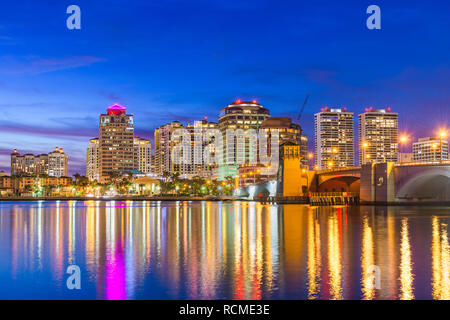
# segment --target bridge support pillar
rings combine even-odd
[[[394,165],[393,161],[387,163],[367,164],[362,166],[361,171],[361,175],[360,198],[361,202],[376,203],[391,203],[395,201],[395,188]]]

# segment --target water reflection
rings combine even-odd
[[[400,300],[409,300],[414,299],[413,286],[413,280],[414,276],[412,270],[411,246],[410,245],[408,226],[408,218],[403,218],[401,225],[401,233],[400,256],[401,254],[400,263],[400,280],[401,284],[400,293]]]
[[[449,208],[351,207],[319,208],[297,205],[273,206],[256,203],[184,202],[125,202],[72,201],[68,202],[34,202],[0,203],[0,298],[169,299],[450,299],[450,250],[448,236]],[[71,264],[78,264],[82,271],[82,291],[72,291],[66,288],[66,269]]]
[[[433,298],[437,300],[450,300],[450,250],[448,238],[448,226],[446,223],[442,223],[437,216],[432,216],[432,282]]]

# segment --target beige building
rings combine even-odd
[[[307,152],[307,145],[308,139],[306,135],[302,134],[302,128],[297,124],[293,123],[291,118],[285,117],[272,117],[267,119],[262,123],[261,128],[265,130],[268,134],[267,136],[269,144],[270,132],[273,130],[278,129],[279,133],[279,143],[280,145],[288,141],[294,142],[300,146],[301,162],[304,167],[308,166]]]
[[[390,108],[382,109],[376,109],[369,107],[371,108],[366,108],[365,113],[359,115],[359,150],[360,164],[373,163],[398,162],[398,113],[391,112]]]
[[[102,183],[109,181],[110,175],[115,174],[125,176],[129,174],[138,172],[146,175],[151,173],[151,143],[149,140],[134,136],[134,124],[133,115],[126,114],[126,108],[116,104],[108,107],[106,114],[100,114],[99,131],[99,138],[90,139],[86,155],[86,174],[90,181],[96,180]]]
[[[64,153],[63,148],[60,148],[56,147],[54,151],[48,154],[48,175],[51,177],[67,177],[68,175],[68,155]]]
[[[209,122],[206,119],[193,122],[193,124],[189,123],[185,126],[177,121],[167,124],[156,129],[154,135],[155,139],[154,172],[157,176],[162,176],[166,173],[173,174],[178,174],[184,178],[191,178],[197,176],[207,178],[211,177],[214,164],[210,163],[205,163],[203,156],[203,152],[209,143],[202,138],[206,130],[210,130],[217,129],[217,123]],[[175,130],[182,130],[186,132],[190,139],[190,147],[189,155],[183,155],[183,160],[177,162],[173,161],[175,147],[178,147],[179,139],[174,137]]]
[[[403,152],[405,153],[399,153],[398,156],[399,162],[404,163],[409,163],[414,161],[413,158],[413,153],[409,153]]]
[[[134,128],[133,115],[126,114],[126,108],[116,104],[111,106],[107,110],[107,114],[101,114],[99,124],[99,182],[104,182],[109,181],[110,174],[126,175],[134,169],[135,159],[134,134]]]
[[[89,179],[91,181],[99,181],[99,174],[100,170],[99,169],[100,165],[99,152],[99,138],[89,139],[89,145],[87,149],[86,162],[87,166],[86,167],[86,175]]]
[[[149,140],[140,138],[139,137],[135,137],[134,141],[134,145],[136,150],[135,163],[134,168],[140,172],[147,175],[151,173],[151,143]]]
[[[352,112],[347,112],[345,108],[332,108],[324,107],[320,113],[315,114],[315,137],[316,159],[316,163],[319,169],[324,169],[346,167],[354,166],[354,139],[353,118],[354,116]]]
[[[16,148],[11,155],[11,175],[29,175],[36,176],[42,174],[44,174],[55,177],[68,176],[68,155],[64,153],[62,148],[55,147],[55,151],[46,154],[36,155],[30,154],[20,155]]]

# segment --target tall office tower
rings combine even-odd
[[[445,160],[449,160],[449,146],[448,141],[440,140],[439,138],[429,137],[421,138],[416,142],[413,143],[413,161],[418,162],[429,162]]]
[[[86,175],[89,179],[91,181],[99,181],[99,168],[100,164],[99,153],[99,138],[89,139],[89,145],[87,149],[87,153],[86,164],[87,164],[86,171]]]
[[[60,148],[56,147],[54,151],[48,154],[48,175],[51,177],[67,177],[68,175],[68,155],[64,153],[63,148]]]
[[[126,114],[126,108],[115,104],[107,108],[107,114],[100,114],[99,125],[99,157],[100,161],[99,172],[99,182],[104,182],[109,181],[110,174],[126,175],[134,169],[135,158],[134,135],[134,130],[133,115]]]
[[[140,138],[135,136],[134,141],[134,145],[136,150],[136,154],[134,168],[140,172],[144,174],[150,174],[151,172],[151,143],[149,140]]]
[[[398,158],[398,113],[392,113],[390,108],[382,109],[375,109],[371,107],[366,109],[365,112],[359,115],[359,137],[360,141],[359,146],[359,155],[361,164],[372,163],[397,162]]]
[[[320,169],[324,169],[340,167],[348,167],[354,165],[354,141],[353,118],[353,112],[346,112],[346,108],[332,108],[324,107],[320,113],[315,114],[315,137],[316,159],[316,163]]]
[[[208,178],[212,175],[212,171],[213,165],[204,162],[203,155],[203,151],[209,142],[202,139],[203,134],[209,129],[217,129],[217,123],[209,122],[206,120],[195,121],[193,125],[189,123],[184,127],[178,120],[160,127],[155,130],[155,156],[155,173],[161,176],[165,173],[178,174],[182,177],[187,178],[191,178],[197,176]],[[191,148],[189,155],[184,155],[182,159],[189,159],[189,161],[182,160],[177,163],[173,161],[172,156],[175,148],[178,144],[179,138],[173,138],[174,131],[179,129],[183,130],[189,135]]]
[[[237,100],[221,110],[218,123],[218,127],[222,133],[224,141],[224,162],[218,166],[216,176],[219,180],[223,180],[228,176],[235,176],[238,171],[238,162],[247,163],[251,158],[250,152],[257,152],[255,151],[250,151],[248,138],[245,139],[245,146],[237,145],[235,138],[234,148],[232,141],[227,143],[226,138],[226,133],[227,129],[241,129],[245,130],[252,129],[258,130],[264,121],[270,117],[270,111],[259,104],[256,101],[248,102]],[[243,159],[238,159],[237,156],[240,153],[244,154]]]

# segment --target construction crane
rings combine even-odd
[[[297,118],[296,123],[298,126],[301,117],[303,113],[305,107],[307,103],[310,96],[310,93],[308,93],[301,108],[300,112]]]

